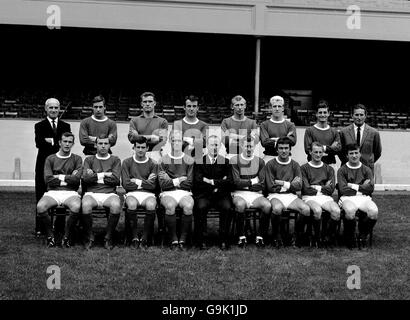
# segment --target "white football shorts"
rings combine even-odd
[[[90,196],[97,202],[98,206],[98,208],[103,208],[103,204],[106,200],[112,196],[115,196],[119,198],[119,197],[117,194],[113,193],[99,193],[91,192],[87,192],[84,194],[84,198],[86,196]]]
[[[179,204],[182,198],[188,196],[192,196],[192,193],[188,191],[184,190],[174,190],[170,191],[165,191],[159,194],[160,198],[165,197],[163,196],[168,196],[172,198]]]
[[[129,192],[125,195],[125,199],[128,197],[132,197],[136,199],[137,200],[139,205],[140,205],[147,199],[151,197],[155,198],[155,194],[150,192],[138,191],[132,191],[134,192]]]
[[[270,202],[272,199],[276,199],[279,200],[283,205],[285,210],[286,209],[287,209],[290,204],[296,199],[299,197],[295,194],[291,193],[286,193],[282,194],[278,193],[270,193],[267,198]]]
[[[246,203],[246,207],[248,208],[252,208],[255,200],[263,196],[262,194],[257,192],[251,191],[242,190],[238,190],[231,193],[231,194],[233,198],[238,197],[242,198]]]
[[[58,206],[65,205],[65,201],[70,198],[73,197],[80,197],[80,195],[75,191],[56,190],[52,190],[47,192],[42,196],[47,196],[53,198],[58,204]]]

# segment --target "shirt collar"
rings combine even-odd
[[[321,161],[322,162],[318,165],[314,165],[313,163],[309,162],[308,163],[311,167],[316,168],[321,168],[323,166],[323,162]]]
[[[275,158],[275,159],[279,164],[286,165],[290,163],[291,162],[291,158],[290,156],[287,162],[284,162],[280,161],[278,157]]]
[[[183,121],[186,123],[192,125],[196,124],[200,121],[199,120],[197,117],[196,121],[192,122],[187,121],[185,116],[183,119]]]
[[[279,123],[283,123],[285,120],[285,118],[281,119],[283,120],[278,121],[274,120],[271,118],[270,119],[271,122],[279,124]]]
[[[358,125],[357,127],[357,125],[353,123],[354,131],[357,132]],[[362,127],[361,125],[362,130],[361,130],[362,132],[365,127],[365,123],[363,123]]]
[[[183,153],[179,156],[177,157],[173,156],[170,152],[169,155],[169,157],[172,159],[182,159],[185,155],[185,153]]]
[[[71,157],[71,151],[70,154],[67,156],[63,156],[59,155],[59,151],[58,153],[57,151],[56,156],[61,159],[66,159]]]
[[[109,159],[111,155],[109,154],[105,157],[101,157],[97,154],[96,153],[96,158],[100,160],[105,160]]]
[[[347,161],[346,165],[348,168],[353,169],[357,169],[361,168],[362,164],[361,161],[359,165],[360,166],[354,167],[352,167]]]
[[[244,118],[240,120],[235,118],[234,116],[230,117],[232,118],[232,120],[239,122],[245,121],[247,118],[246,116],[242,117]]]
[[[55,125],[57,126],[58,120],[58,118],[52,119],[48,116],[47,115],[47,119],[52,126],[52,121],[54,120],[55,121]]]
[[[108,118],[107,115],[106,117],[105,115],[103,119],[98,119],[94,117],[96,116],[92,115],[91,114],[91,118],[95,121],[99,122],[103,122],[109,119]]]
[[[324,131],[329,129],[331,127],[328,125],[324,128],[319,127],[317,124],[316,124],[313,125],[316,129]]]
[[[253,154],[252,157],[248,158],[245,158],[241,152],[240,156],[243,160],[248,161],[249,161],[253,160],[255,156]]]
[[[136,155],[133,155],[133,159],[135,162],[140,164],[148,162],[148,158],[146,155],[145,160],[141,161],[137,160],[135,156]]]
[[[210,158],[210,163],[213,164],[214,162],[212,161],[216,161],[218,156],[218,155],[214,158],[209,154],[208,153],[209,160]]]

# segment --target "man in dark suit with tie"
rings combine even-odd
[[[202,164],[199,160],[194,166],[194,186],[193,190],[195,202],[194,219],[195,232],[196,240],[201,250],[208,249],[205,241],[207,226],[207,215],[210,208],[212,207],[220,211],[219,232],[220,247],[223,251],[229,248],[228,240],[232,211],[231,213],[232,203],[231,193],[233,184],[231,169],[229,160],[218,154],[221,146],[221,141],[219,137],[215,135],[210,135],[207,141],[208,154],[202,157]]]
[[[60,105],[59,101],[54,98],[49,98],[45,103],[45,110],[47,114],[47,118],[35,124],[35,142],[38,149],[35,171],[35,180],[36,202],[38,202],[46,191],[46,186],[44,176],[44,171],[45,159],[50,155],[59,151],[59,141],[63,132],[71,132],[70,124],[67,123],[59,119]],[[37,211],[36,214],[36,222],[35,231],[37,236],[41,233],[40,226],[41,225],[38,220]]]
[[[374,175],[374,163],[380,158],[382,150],[381,142],[379,132],[374,128],[365,123],[367,113],[366,108],[363,104],[358,104],[353,107],[352,119],[354,123],[342,129],[340,133],[342,148],[341,154],[339,156],[343,165],[347,161],[346,154],[346,146],[350,144],[357,144],[360,148],[361,157],[360,161],[371,169]]]

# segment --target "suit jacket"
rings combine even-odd
[[[57,132],[55,136],[51,125],[47,118],[35,124],[35,142],[38,149],[36,164],[36,173],[40,174],[43,176],[45,160],[48,156],[59,151],[59,140],[61,136],[64,132],[71,132],[70,124],[58,119],[57,126]],[[53,138],[54,143],[53,145],[45,141],[45,138]]]
[[[202,163],[195,163],[194,168],[194,176],[193,193],[196,198],[205,197],[210,197],[213,195],[220,195],[222,196],[229,195],[232,190],[233,184],[232,171],[231,166],[228,159],[218,155],[217,160],[215,164],[211,164],[208,155],[204,155],[202,159]],[[214,180],[214,185],[212,185],[203,181],[203,177]],[[226,177],[226,179],[222,178]]]
[[[382,150],[381,142],[379,133],[376,129],[372,127],[365,123],[364,131],[362,133],[362,137],[360,146],[361,158],[361,162],[365,165],[371,168],[374,173],[374,165],[376,161],[380,158]],[[341,130],[340,134],[342,147],[341,156],[340,156],[342,164],[347,163],[346,149],[346,145],[356,143],[356,137],[353,124],[351,124]]]

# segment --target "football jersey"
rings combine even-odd
[[[275,141],[269,138],[275,138],[288,137],[292,142],[291,147],[295,145],[297,140],[296,129],[294,123],[284,119],[280,121],[274,121],[272,118],[263,122],[260,126],[260,138],[262,146],[265,148],[264,155],[276,156],[277,154]]]
[[[114,193],[116,190],[116,186],[120,186],[121,165],[121,161],[117,156],[111,155],[105,158],[102,158],[97,155],[87,157],[84,161],[83,172],[82,178],[86,188],[86,192],[105,193]],[[99,177],[99,174],[103,172],[112,172],[112,176]],[[87,174],[87,169],[90,169],[94,172],[91,174]]]
[[[293,159],[289,158],[287,162],[282,162],[276,158],[271,159],[273,160],[268,161],[265,167],[264,174],[264,191],[267,193],[292,193],[296,194],[296,192],[301,190],[302,186],[302,181],[301,170],[299,164],[295,161]],[[275,180],[280,180],[291,183],[290,184],[289,188],[274,183]]]
[[[154,192],[156,188],[157,184],[157,177],[148,180],[149,174],[153,173],[157,176],[157,164],[153,162],[153,160],[149,158],[143,161],[139,161],[133,157],[128,158],[123,161],[121,171],[122,185],[127,192],[135,191]],[[139,188],[138,184],[130,181],[134,178],[137,179],[142,180],[141,188]]]
[[[158,180],[162,191],[166,191],[182,189],[183,190],[190,191],[192,187],[193,179],[193,175],[194,159],[187,155],[183,153],[180,157],[175,157],[169,154],[164,155],[160,160],[158,166],[158,172],[163,171],[168,174],[170,179],[163,179],[158,176]],[[180,186],[174,184],[176,183],[172,180],[184,176],[188,178],[178,185]]]
[[[257,125],[256,120],[250,119],[245,117],[241,120],[237,120],[233,116],[228,118],[223,119],[221,125],[221,129],[225,134],[223,141],[226,149],[227,153],[234,154],[240,154],[241,152],[239,149],[240,141],[231,139],[229,139],[229,132],[245,136],[249,135],[253,130],[257,130]],[[256,140],[255,144],[258,142]]]
[[[335,154],[341,150],[341,144],[340,137],[338,131],[334,128],[329,126],[326,128],[321,128],[316,125],[307,128],[305,132],[304,141],[304,147],[306,155],[309,162],[311,159],[310,154],[312,142],[318,142],[327,147],[325,152],[327,155],[323,156],[322,161],[327,164],[336,163]],[[330,147],[334,142],[338,142],[338,147]]]
[[[80,125],[79,136],[80,142],[84,147],[83,153],[86,155],[95,155],[97,151],[96,152],[95,141],[90,140],[89,136],[98,137],[101,135],[105,135],[107,136],[111,134],[114,136],[110,140],[110,146],[112,147],[116,144],[117,138],[117,126],[115,122],[107,117],[101,120],[97,119],[93,116],[85,118],[81,121]]]
[[[256,156],[252,156],[251,158],[246,158],[241,154],[231,158],[230,162],[232,166],[232,171],[233,181],[236,190],[247,190],[251,191],[258,192],[262,190],[263,176],[262,172],[265,166],[265,162],[260,158]],[[252,184],[251,179],[257,178],[258,176],[259,182]]]
[[[318,190],[310,186],[315,185],[322,187],[320,192],[324,195],[332,196],[335,188],[335,180],[334,169],[322,161],[321,165],[316,166],[310,163],[307,163],[301,166],[302,180],[302,195],[314,196],[318,194]]]
[[[374,189],[374,179],[373,174],[370,168],[361,163],[359,167],[351,167],[348,162],[340,167],[337,173],[338,185],[340,196],[352,196],[357,195],[357,191],[364,195],[371,195]],[[358,185],[358,190],[348,187],[347,183],[350,183]],[[364,184],[365,180],[370,180],[370,183]]]
[[[139,116],[131,119],[129,125],[129,129],[128,138],[131,143],[134,143],[137,135],[132,132],[132,130],[136,130],[138,133],[138,135],[157,135],[161,137],[161,132],[166,133],[168,129],[168,121],[164,118],[155,115],[151,118],[146,118],[143,114]],[[162,147],[166,142],[159,140],[161,141],[157,143],[153,143],[150,139],[147,143],[148,151],[152,151],[154,147],[158,144]]]
[[[68,156],[64,157],[57,153],[51,155],[46,158],[44,169],[44,177],[47,188],[48,191],[53,190],[76,191],[78,190],[82,173],[82,158],[78,155],[72,153]],[[53,175],[63,175],[65,179],[61,180]]]

